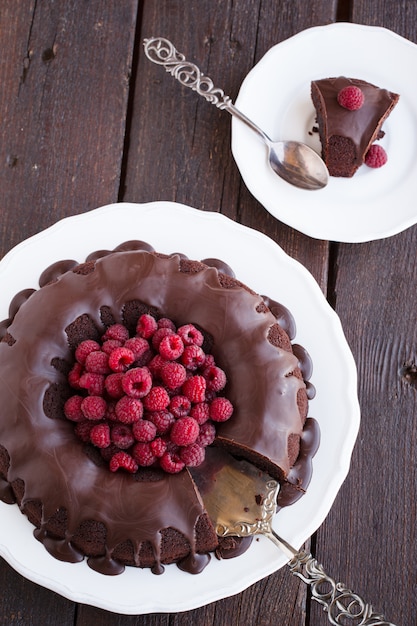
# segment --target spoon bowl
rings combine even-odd
[[[273,141],[251,120],[238,109],[234,105],[229,97],[224,94],[223,90],[215,87],[212,80],[203,74],[195,64],[188,62],[183,54],[179,53],[170,41],[164,38],[151,38],[144,40],[144,50],[148,59],[157,64],[162,66],[182,84],[190,88],[219,108],[228,112],[250,127],[263,141],[268,149],[268,161],[271,168],[275,173],[287,182],[299,188],[309,190],[316,190],[324,188],[328,184],[329,174],[326,165],[319,155],[310,147],[302,142],[292,141]]]

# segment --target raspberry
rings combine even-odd
[[[210,404],[217,396],[216,392],[206,389],[206,402]]]
[[[194,418],[197,422],[200,425],[204,424],[209,418],[209,405],[207,402],[197,403],[197,404],[193,405],[190,411],[190,416]]]
[[[136,328],[136,334],[141,337],[147,339],[151,338],[157,329],[158,328],[156,320],[150,314],[144,314],[139,317]]]
[[[145,467],[153,465],[156,461],[156,457],[153,452],[149,443],[143,442],[139,442],[134,445],[132,450],[132,454],[134,459],[138,464],[140,466]]]
[[[154,350],[159,351],[159,347],[161,342],[166,336],[173,335],[175,334],[173,330],[169,328],[165,327],[160,327],[162,328],[158,328],[152,337],[152,346]]]
[[[205,354],[201,347],[193,344],[192,345],[186,346],[182,355],[181,361],[186,368],[191,371],[195,371],[197,369],[202,366],[205,361]]]
[[[83,367],[80,363],[76,362],[73,366],[68,375],[68,381],[69,385],[75,389],[79,389],[81,388],[79,383],[81,375],[83,374]]]
[[[79,422],[75,425],[74,431],[78,438],[85,443],[90,442],[90,433],[95,424],[90,421],[85,419],[85,421]]]
[[[184,350],[184,346],[183,342],[181,338],[178,334],[173,333],[165,336],[161,341],[159,345],[159,353],[164,359],[168,360],[173,361],[179,358],[182,354]]]
[[[145,367],[140,368],[132,368],[125,373],[122,379],[122,387],[124,392],[129,396],[135,398],[142,398],[148,394],[152,387],[152,379],[150,371]]]
[[[194,344],[201,347],[203,345],[204,339],[203,335],[195,326],[191,324],[187,324],[182,326],[178,328],[177,333],[182,338],[184,345],[190,345]]]
[[[104,351],[98,350],[100,351],[94,351],[89,353],[85,361],[85,368],[87,372],[88,372],[106,375],[110,371],[108,363],[108,356]]]
[[[64,405],[64,413],[67,418],[72,421],[77,422],[83,421],[85,418],[81,408],[81,404],[84,398],[82,396],[74,395],[67,400]]]
[[[365,157],[364,161],[367,166],[373,168],[377,168],[381,167],[386,164],[388,159],[387,154],[383,147],[379,145],[373,144],[369,149]]]
[[[205,401],[206,382],[205,378],[201,375],[195,375],[185,381],[182,388],[183,394],[193,403],[199,403]]]
[[[134,356],[134,360],[135,362],[142,358],[144,355],[150,351],[149,343],[144,339],[140,337],[134,337],[129,339],[124,343],[124,347],[132,351]]]
[[[164,434],[168,432],[175,420],[173,414],[165,410],[160,411],[155,411],[150,413],[145,416],[154,423],[157,429],[157,434]]]
[[[221,390],[225,387],[226,383],[226,376],[224,371],[220,368],[214,365],[207,368],[203,371],[203,375],[206,380],[207,385],[207,389],[213,391],[217,392]]]
[[[160,466],[165,472],[173,474],[178,473],[183,469],[185,465],[183,461],[175,454],[166,451],[160,459]]]
[[[135,440],[132,430],[130,426],[126,424],[115,424],[111,429],[111,440],[119,449],[124,450],[130,448],[134,444]]]
[[[110,355],[110,354],[115,348],[122,347],[123,343],[115,339],[110,339],[105,341],[102,345],[101,349],[105,354]]]
[[[217,397],[211,402],[210,407],[210,417],[213,421],[218,422],[223,422],[228,420],[231,416],[233,412],[233,406],[230,401],[226,398],[222,397]]]
[[[86,396],[81,403],[81,409],[83,413],[85,418],[93,421],[97,420],[101,420],[105,415],[107,407],[106,402],[101,396]]]
[[[99,448],[105,448],[109,446],[111,442],[110,437],[110,429],[108,425],[104,423],[101,423],[94,426],[93,427],[90,432],[90,440],[92,444]]]
[[[211,354],[207,354],[206,353],[204,362],[201,367],[202,367],[203,371],[208,368],[212,366],[215,366],[215,360],[213,355]]]
[[[107,464],[109,464],[111,459],[114,455],[115,454],[120,451],[119,448],[112,443],[110,443],[110,445],[105,448],[100,448],[100,453],[101,457],[105,460]]]
[[[167,449],[167,442],[163,439],[161,437],[157,437],[152,441],[150,443],[150,448],[154,456],[158,458],[162,457],[165,452]]]
[[[176,327],[173,321],[168,318],[160,318],[157,323],[158,328],[168,328],[174,332],[176,332]]]
[[[104,391],[104,385],[105,379],[104,375],[99,374],[95,373],[86,372],[79,378],[79,387],[88,391],[89,395],[102,396]]]
[[[160,373],[161,379],[168,389],[174,390],[180,387],[184,382],[186,378],[187,374],[184,366],[177,362],[169,361],[162,365]]]
[[[123,372],[127,370],[129,366],[134,362],[134,356],[133,351],[129,349],[124,347],[120,347],[114,349],[110,354],[108,363],[112,371],[117,372]]]
[[[102,341],[111,340],[116,340],[123,343],[129,338],[129,334],[128,330],[124,325],[120,324],[114,324],[107,328],[103,336],[102,337]]]
[[[193,418],[189,417],[184,417],[177,420],[173,425],[171,429],[170,436],[170,440],[175,444],[179,446],[186,446],[191,444],[195,442],[199,434],[199,425]]]
[[[122,383],[123,378],[124,374],[120,372],[114,373],[108,375],[105,380],[104,385],[107,392],[110,397],[117,399],[121,398],[124,394]]]
[[[205,448],[195,443],[188,446],[182,447],[181,446],[179,455],[181,460],[185,463],[186,466],[192,467],[196,467],[200,465],[204,461],[205,457]]]
[[[139,442],[151,442],[155,438],[157,433],[157,429],[154,423],[150,421],[145,419],[141,419],[133,425],[132,430],[135,440]]]
[[[182,395],[175,395],[171,400],[169,405],[169,409],[176,419],[177,418],[184,417],[189,414],[191,407],[191,402],[186,396]]]
[[[123,396],[116,404],[115,409],[115,413],[119,421],[125,424],[130,424],[135,422],[142,418],[143,412],[143,407],[142,402],[138,399],[127,396]]]
[[[148,368],[154,378],[160,378],[162,368],[166,362],[160,355],[155,355],[149,363]]]
[[[138,466],[133,457],[124,451],[119,451],[114,454],[110,461],[109,466],[110,469],[113,473],[119,469],[123,469],[130,473],[134,473],[138,470]]]
[[[200,446],[205,447],[212,444],[215,438],[216,430],[214,425],[210,420],[201,425],[200,426],[200,431],[195,443],[199,444]]]
[[[114,422],[118,421],[115,410],[116,403],[111,401],[107,403],[107,408],[106,412],[105,419]]]
[[[77,347],[75,351],[75,358],[77,362],[83,365],[85,364],[85,361],[89,353],[95,351],[100,350],[100,345],[96,341],[92,340],[85,340],[80,343]]]
[[[168,394],[164,387],[156,386],[150,390],[147,396],[144,397],[143,401],[145,408],[149,411],[158,411],[166,409],[170,403],[170,399]]]
[[[337,96],[337,100],[340,106],[347,109],[352,111],[357,110],[361,108],[364,102],[364,95],[362,91],[358,86],[352,85],[348,85],[340,90]]]

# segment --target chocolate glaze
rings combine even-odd
[[[233,558],[237,557],[246,552],[249,548],[253,540],[253,536],[245,537],[241,537],[230,536],[219,539],[219,546],[215,549],[215,554],[218,559],[226,559]]]
[[[310,482],[312,474],[312,460],[319,446],[320,440],[320,429],[317,421],[313,418],[307,418],[304,427],[300,443],[300,452],[296,462],[288,473],[286,480],[282,482],[278,498],[278,507],[282,508],[293,504],[303,496]]]
[[[290,340],[294,340],[296,333],[296,328],[295,321],[290,311],[282,304],[277,302],[271,298],[263,294],[263,300],[274,316],[276,320],[281,327],[287,334]]]
[[[330,174],[334,176],[352,176],[362,163],[370,146],[378,137],[382,125],[398,101],[399,95],[381,88],[362,80],[342,76],[311,81],[311,92],[313,103],[316,108],[322,149],[322,156],[328,167]],[[352,111],[340,106],[337,100],[337,95],[342,88],[349,85],[359,86],[365,97],[363,106],[359,109]]]
[[[0,498],[8,503],[15,500],[9,485],[19,479],[24,480],[24,496],[20,505],[23,511],[27,503],[38,500],[43,503],[41,524],[35,535],[55,557],[69,561],[79,561],[83,556],[70,541],[82,521],[92,519],[102,522],[106,529],[106,554],[88,557],[88,564],[101,573],[118,574],[124,567],[111,557],[114,548],[127,539],[131,541],[137,556],[142,542],[151,542],[155,558],[154,573],[163,572],[160,556],[160,529],[176,528],[190,541],[190,554],[178,565],[188,571],[199,572],[210,558],[196,553],[194,528],[205,509],[188,471],[153,482],[139,481],[127,473],[113,474],[86,457],[82,443],[75,439],[71,422],[45,418],[42,399],[51,385],[62,384],[62,375],[50,364],[56,359],[71,362],[72,356],[64,329],[79,316],[86,313],[101,330],[100,310],[103,305],[109,308],[116,321],[121,321],[124,303],[137,299],[159,310],[179,323],[196,322],[215,338],[215,360],[231,375],[226,393],[235,406],[234,426],[222,435],[225,425],[220,425],[219,434],[256,449],[260,455],[266,455],[298,484],[308,482],[311,471],[311,458],[304,443],[311,429],[304,428],[295,400],[298,390],[304,387],[302,378],[291,375],[300,363],[306,379],[311,371],[307,353],[301,349],[294,355],[267,342],[268,329],[277,321],[270,311],[258,312],[262,299],[238,284],[226,289],[220,285],[217,268],[233,276],[229,266],[217,260],[207,260],[212,266],[190,275],[179,271],[180,258],[177,254],[167,258],[148,253],[149,244],[134,241],[122,243],[118,250],[131,250],[125,254],[112,254],[108,251],[98,251],[87,258],[97,260],[93,273],[83,275],[68,271],[77,264],[71,261],[56,263],[42,273],[40,291],[26,290],[15,297],[10,317],[1,326],[15,341],[0,343],[0,389],[8,420],[0,419],[0,442],[11,455],[6,481],[0,478]],[[60,507],[68,511],[68,528],[64,539],[52,536],[46,528],[49,519]],[[292,473],[288,460],[286,439],[294,433],[301,437],[300,462]],[[279,309],[277,318],[284,327],[295,330],[291,314],[275,302]],[[254,424],[253,415],[260,416],[260,426]]]

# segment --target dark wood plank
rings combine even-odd
[[[43,588],[23,577],[10,567],[2,558],[0,564],[0,624],[6,626],[17,624],[24,626],[32,624],[43,624],[47,626],[52,626],[58,624],[64,626],[73,624],[76,612],[76,605],[59,595]]]
[[[332,572],[340,572],[344,579],[397,625],[413,624],[417,608],[414,565],[417,555],[415,536],[416,515],[415,502],[417,480],[416,471],[416,430],[417,390],[407,379],[401,368],[415,364],[415,349],[417,337],[415,314],[417,303],[415,288],[417,277],[414,263],[417,229],[413,228],[387,240],[367,244],[340,246],[338,261],[339,268],[336,284],[336,309],[341,319],[358,367],[359,393],[362,414],[361,427],[349,475],[325,523],[318,531],[318,557]],[[316,616],[322,609],[313,609]]]
[[[65,216],[86,211],[102,204],[117,200],[123,151],[128,88],[137,13],[137,0],[125,1],[111,0],[106,3],[80,3],[75,0],[43,3],[23,0],[5,0],[0,7],[0,47],[2,59],[0,66],[1,153],[0,184],[0,253],[3,254],[18,242]],[[75,607],[73,603],[33,584],[13,572],[4,561],[0,559],[0,624],[73,624]]]
[[[358,388],[362,414],[360,431],[352,459],[351,470],[327,519],[317,533],[317,552],[319,560],[351,586],[396,624],[406,626],[414,624],[417,612],[415,564],[417,558],[415,501],[417,492],[416,457],[416,416],[417,391],[404,374],[403,367],[415,364],[416,329],[415,314],[417,304],[415,291],[416,279],[415,255],[417,230],[413,227],[399,235],[379,241],[356,245],[341,244],[337,246],[336,271],[333,284],[336,310],[340,317],[358,368]],[[355,22],[386,27],[416,43],[417,2],[377,1],[370,3],[354,0],[352,18]],[[320,606],[312,606],[312,623],[319,624],[322,612]]]
[[[2,124],[2,166],[0,170],[1,206],[1,252],[64,216],[81,212],[117,200],[124,138],[128,90],[137,12],[137,0],[120,3],[115,0],[106,3],[46,2],[5,0],[0,6],[2,63],[0,68]]]

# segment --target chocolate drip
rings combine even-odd
[[[33,530],[35,538],[41,542],[49,553],[55,558],[62,561],[73,563],[81,562],[84,558],[84,554],[75,548],[71,543],[68,538],[60,539],[51,536],[46,529],[42,528]]]
[[[39,285],[41,288],[50,283],[55,281],[66,272],[71,270],[79,264],[74,260],[63,260],[55,263],[51,265],[47,268],[42,273],[39,279]]]
[[[281,327],[287,334],[291,341],[294,339],[296,334],[296,326],[295,321],[290,311],[283,305],[270,298],[264,295],[262,297],[266,305],[274,316]]]
[[[300,452],[296,462],[289,472],[286,480],[281,484],[281,488],[278,497],[278,507],[281,508],[291,505],[301,498],[305,492],[310,482],[312,474],[312,459],[317,451],[320,441],[320,430],[317,421],[313,418],[307,418],[300,441]]]

